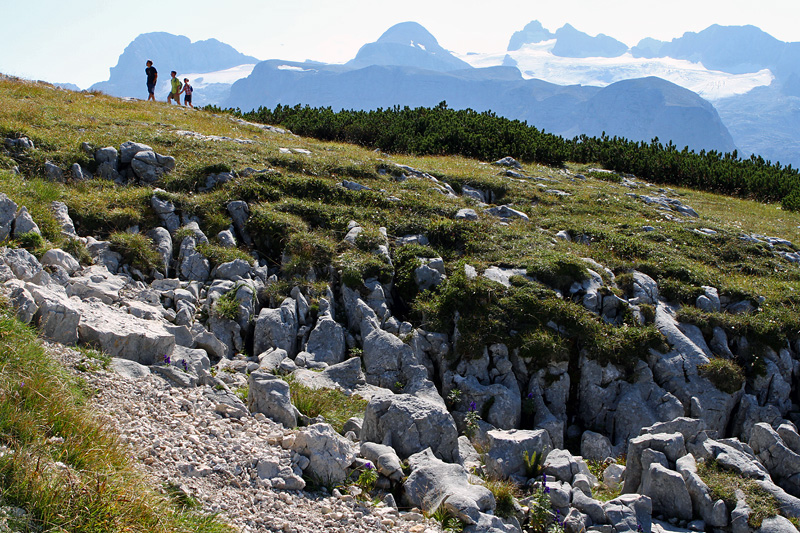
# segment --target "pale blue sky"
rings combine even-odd
[[[163,31],[187,36],[193,41],[215,38],[259,59],[316,60],[341,63],[353,57],[361,45],[375,40],[394,23],[412,20],[424,25],[445,48],[458,52],[489,52],[505,50],[511,34],[536,18],[552,31],[567,23],[592,35],[604,33],[634,46],[643,36],[668,40],[689,31],[699,31],[715,23],[726,25],[754,24],[783,41],[800,41],[800,0],[791,0],[437,0],[180,0],[175,2],[147,0],[0,0],[0,33],[3,37],[0,65],[1,73],[54,82],[73,82],[84,88],[95,82],[106,80],[126,45],[142,32]]]

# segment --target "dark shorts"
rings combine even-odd
[[[155,83],[149,84],[151,83],[147,83],[147,89],[149,94],[154,94],[155,87]]]
[[[192,96],[190,95],[185,95],[184,99],[184,103],[192,103]]]

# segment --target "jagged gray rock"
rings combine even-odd
[[[343,327],[331,317],[330,313],[324,313],[319,316],[316,324],[309,336],[305,349],[308,352],[313,355],[313,360],[317,362],[321,362],[332,365],[342,362],[345,358],[346,352],[345,331]]]
[[[17,204],[4,193],[0,193],[0,241],[4,240],[10,236],[13,224],[18,208]]]
[[[81,341],[95,345],[111,356],[124,358],[148,365],[163,361],[165,357],[170,356],[175,346],[175,336],[164,328],[162,324],[156,321],[140,319],[99,302],[90,300],[82,302],[80,309],[81,314],[78,330]]]
[[[278,309],[265,308],[261,310],[255,321],[254,330],[254,352],[259,354],[270,348],[279,348],[284,350],[293,358],[297,353],[297,336],[298,332],[297,309],[295,300],[291,298],[285,298]]]
[[[404,496],[409,505],[418,507],[427,512],[432,512],[442,506],[466,524],[477,524],[480,520],[480,513],[493,511],[495,507],[495,500],[492,494],[487,488],[469,483],[469,475],[465,468],[456,464],[448,464],[440,460],[431,449],[427,448],[411,456],[408,460],[411,472],[403,486]]]
[[[41,236],[41,232],[38,226],[35,222],[25,206],[19,208],[13,224],[13,234],[15,238],[19,237],[25,234],[34,233]]]
[[[371,462],[378,471],[378,472],[396,483],[402,481],[404,474],[400,460],[393,448],[381,444],[369,442],[363,442],[360,447],[360,456]]]
[[[248,391],[247,405],[251,412],[258,412],[263,414],[288,428],[292,428],[297,426],[298,411],[291,403],[288,383],[274,375],[262,372],[252,372],[248,379],[249,393]]]
[[[41,265],[49,265],[58,266],[65,269],[68,274],[72,275],[80,268],[80,264],[78,262],[73,256],[59,248],[52,248],[43,254],[41,261]]]
[[[436,456],[447,462],[455,462],[458,458],[458,433],[452,417],[445,406],[406,394],[387,396],[376,396],[369,401],[365,413],[361,436],[364,442],[375,442],[392,446],[402,459],[430,447]]]
[[[328,423],[318,423],[299,430],[291,447],[292,450],[308,458],[310,462],[304,472],[324,483],[338,483],[344,481],[347,475],[347,468],[352,464],[355,457],[355,450],[351,442],[338,434]]]
[[[658,463],[651,463],[649,467],[643,474],[640,492],[651,498],[653,511],[671,517],[676,517],[681,520],[690,520],[693,515],[692,501],[682,476]]]
[[[487,432],[488,444],[488,450],[485,454],[485,463],[488,474],[502,478],[507,478],[513,476],[523,479],[527,478],[523,455],[525,451],[532,457],[534,452],[538,452],[543,461],[553,449],[551,440],[547,431],[541,429],[537,430],[500,430],[494,429]]]

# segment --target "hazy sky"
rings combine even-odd
[[[783,41],[800,41],[800,0],[390,0],[180,0],[175,2],[147,0],[0,0],[0,34],[4,37],[0,53],[0,73],[55,82],[72,82],[84,88],[95,82],[106,80],[127,44],[141,33],[164,31],[189,37],[193,41],[215,38],[259,59],[316,60],[339,63],[353,58],[361,45],[374,41],[393,24],[413,20],[427,28],[445,48],[460,53],[505,51],[511,34],[536,19],[553,32],[567,22],[592,36],[603,32],[632,46],[646,36],[668,41],[688,31],[699,31],[712,24],[733,25],[753,24]]]

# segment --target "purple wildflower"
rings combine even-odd
[[[469,405],[469,410],[474,412],[475,411],[477,410],[477,406],[475,401],[471,401]]]
[[[548,494],[549,494],[551,490],[550,487],[549,487],[545,485],[544,490],[545,493]]]
[[[371,470],[373,467],[371,463],[372,462],[366,462],[365,467],[367,470]]]
[[[169,355],[167,354],[165,354],[163,358],[164,358],[164,363],[165,365],[169,365],[171,361],[171,359]]]
[[[187,371],[188,373],[188,364],[186,360],[184,358],[182,361],[181,359],[182,366],[183,364],[184,371]]]
[[[527,396],[527,399],[530,400],[533,398],[533,393],[531,392],[529,392]]]

